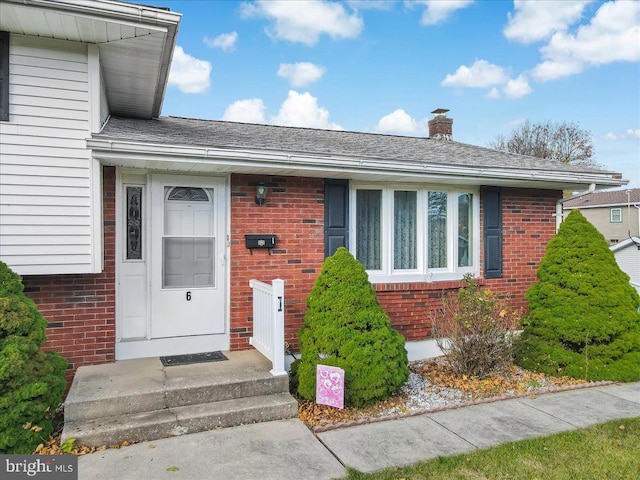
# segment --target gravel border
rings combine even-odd
[[[393,420],[442,411],[453,410],[470,406],[520,398],[543,395],[553,393],[612,385],[618,383],[611,381],[599,381],[573,385],[549,388],[539,391],[533,390],[529,392],[505,395],[501,396],[478,399],[470,401],[423,409],[402,413],[384,416],[360,419],[313,427],[311,431],[315,434],[348,427],[366,424]]]

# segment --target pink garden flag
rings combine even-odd
[[[344,408],[344,370],[338,367],[328,366],[317,364],[316,387],[316,403],[327,405],[341,409]]]

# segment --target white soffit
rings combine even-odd
[[[3,0],[0,4],[0,30],[18,34],[65,40],[98,45],[110,109],[113,114],[128,117],[151,118],[159,115],[167,79],[175,38],[181,15],[152,7],[102,0],[75,2],[68,0]]]

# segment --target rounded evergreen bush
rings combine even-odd
[[[313,400],[315,396],[316,364],[341,367],[345,370],[345,404],[360,407],[386,398],[406,381],[409,375],[407,354],[404,338],[392,327],[388,316],[381,307],[363,266],[345,248],[339,248],[335,254],[325,260],[322,270],[307,299],[308,309],[299,333],[301,359],[297,367],[298,393],[304,398]]]
[[[515,361],[524,368],[553,375],[564,375],[591,380],[636,381],[640,379],[640,297],[629,282],[629,277],[621,271],[603,236],[576,209],[571,212],[561,225],[555,237],[550,241],[537,273],[539,281],[528,290],[526,297],[529,303],[530,313],[523,321],[524,329],[515,349]]]
[[[32,453],[39,443],[48,439],[52,429],[51,415],[61,401],[66,385],[64,374],[67,364],[66,360],[55,352],[43,352],[39,347],[46,341],[45,331],[47,323],[37,309],[35,303],[24,295],[21,278],[7,267],[4,263],[0,261],[0,453],[23,454]]]

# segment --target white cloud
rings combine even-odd
[[[235,46],[238,38],[238,35],[236,31],[233,32],[221,34],[212,39],[206,36],[203,38],[203,42],[210,48],[219,48],[226,52],[235,50]]]
[[[396,0],[347,0],[347,2],[353,9],[370,10],[391,10],[396,2]]]
[[[271,118],[273,124],[288,126],[303,127],[325,129],[342,130],[341,126],[337,124],[329,122],[329,112],[318,105],[317,98],[307,92],[303,93],[299,93],[293,90],[290,90],[287,98],[281,106],[278,115]]]
[[[176,46],[175,48],[168,81],[168,85],[177,87],[182,93],[200,93],[206,91],[210,85],[210,80],[211,66],[210,62],[198,59],[184,52],[182,46]]]
[[[417,132],[417,122],[408,114],[402,109],[398,109],[393,112],[381,118],[374,128],[375,131],[383,133],[402,134],[413,134]]]
[[[341,4],[323,1],[287,1],[275,0],[271,1],[257,0],[253,3],[243,3],[241,9],[242,18],[250,18],[254,17],[271,19],[274,23],[271,28],[266,29],[267,34],[274,38],[303,43],[309,46],[315,45],[319,40],[321,35],[327,35],[333,39],[355,38],[361,33],[363,26],[363,19],[356,13],[349,14]]]
[[[263,124],[267,123],[264,116],[265,106],[262,100],[258,98],[251,99],[246,99],[237,101],[227,107],[222,117],[222,120],[227,121],[232,121],[246,123],[256,123]]]
[[[531,71],[535,79],[542,81],[546,81],[564,77],[581,72],[588,67],[601,65],[619,61],[624,62],[640,62],[640,2],[618,1],[604,3],[599,9],[588,24],[580,26],[575,34],[560,32],[554,34],[548,44],[540,49],[544,60]]]
[[[279,76],[288,79],[291,85],[295,87],[302,87],[319,80],[323,76],[326,71],[325,67],[306,62],[300,62],[293,64],[281,64],[277,73]]]
[[[509,75],[505,69],[497,65],[491,64],[484,60],[476,60],[472,66],[468,67],[463,65],[458,68],[455,74],[448,74],[441,83],[442,86],[480,88],[484,88],[504,84],[509,80]]]
[[[545,61],[537,65],[531,72],[534,78],[539,81],[547,81],[565,77],[582,72],[584,67],[582,62],[574,61],[552,61]]]
[[[493,99],[497,99],[501,98],[501,95],[499,90],[497,87],[493,87],[490,92],[486,95],[486,98]]]
[[[422,0],[418,1],[406,2],[410,5],[421,4],[427,6],[422,16],[421,21],[422,25],[434,25],[446,21],[451,14],[457,10],[465,8],[474,2],[474,0]]]
[[[612,140],[629,139],[627,138],[636,139],[640,139],[640,128],[636,129],[628,129],[624,132],[621,133],[609,132],[601,137],[607,140]]]
[[[586,5],[593,0],[575,1],[540,1],[514,0],[514,7],[515,13],[508,13],[508,22],[502,33],[508,38],[523,43],[531,43],[549,38],[553,33],[564,31],[571,25],[579,21]]]
[[[527,79],[522,74],[515,79],[510,79],[507,83],[502,90],[506,98],[512,99],[516,99],[521,98],[531,93],[532,91]]]

